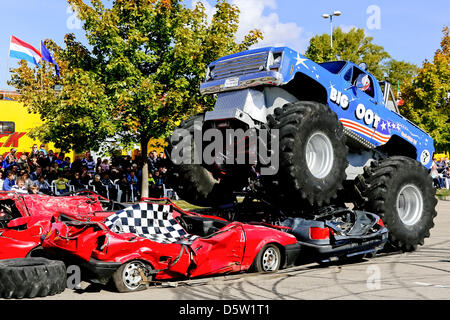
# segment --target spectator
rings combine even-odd
[[[81,172],[83,164],[81,160],[78,156],[75,156],[75,158],[71,165],[71,171],[74,172]]]
[[[117,168],[114,167],[111,169],[110,178],[112,181],[120,180],[120,176],[119,171]]]
[[[450,167],[447,167],[445,171],[444,170],[442,174],[444,179],[445,179],[445,183],[444,184],[445,188],[450,189]]]
[[[101,175],[103,171],[102,166],[100,165],[96,167],[96,174],[97,174]]]
[[[49,150],[47,156],[47,157],[49,161],[51,166],[54,164],[57,159],[56,155],[54,154],[53,150]]]
[[[51,194],[51,187],[47,180],[46,181],[43,175],[39,176],[38,181],[35,182],[35,186],[37,186],[39,191],[40,192],[44,194]]]
[[[155,181],[151,172],[149,172],[148,177],[149,197],[155,197],[155,192],[156,194],[155,187]]]
[[[116,199],[117,197],[117,191],[115,186],[109,177],[108,173],[106,172],[104,172],[101,179],[102,184],[107,188],[109,196],[109,199]]]
[[[92,179],[92,176],[89,172],[86,166],[84,166],[83,165],[82,170],[80,177],[81,181],[82,184],[87,186]]]
[[[39,153],[39,151],[37,145],[38,144],[34,144],[31,149],[31,151],[29,155],[30,158],[35,157],[37,157]]]
[[[38,160],[37,156],[33,156],[31,158],[29,157],[28,159],[28,163],[29,171],[33,173],[34,172],[35,172],[38,167],[40,167],[37,160]]]
[[[58,166],[58,167],[62,168],[61,164],[63,163],[64,159],[64,155],[63,153],[59,153],[59,154],[55,160],[54,159],[54,164],[55,162]]]
[[[108,172],[110,169],[110,167],[108,163],[108,159],[104,159],[101,164],[102,171],[104,172]]]
[[[16,161],[14,155],[10,153],[8,153],[2,164],[2,168],[6,170],[11,168],[12,166],[16,165]]]
[[[161,176],[159,171],[155,171],[154,178],[155,183],[155,187],[154,191],[155,193],[155,197],[162,197],[163,193],[163,180]]]
[[[106,188],[103,184],[100,179],[101,178],[100,175],[96,174],[91,184],[95,187],[96,192],[97,192],[101,195],[105,197],[107,196],[106,192]]]
[[[43,168],[50,167],[51,164],[49,160],[45,154],[40,150],[38,155],[38,159],[37,161],[40,167],[41,166]]]
[[[101,166],[102,163],[102,159],[99,157],[97,157],[96,166],[97,167]]]
[[[29,171],[29,168],[27,156],[25,153],[22,153],[17,161],[17,165],[18,165],[20,170],[25,170]]]
[[[41,177],[42,173],[42,169],[41,167],[37,167],[35,171],[32,174],[31,172],[30,179],[33,181],[37,181],[40,175]]]
[[[65,178],[70,181],[72,177],[72,175],[68,167],[64,167],[66,168],[62,168],[58,169],[61,171],[62,169],[62,173]]]
[[[441,157],[440,156],[439,161],[436,162],[438,172],[440,173],[444,171],[443,170],[445,167],[445,162],[443,158]]]
[[[4,181],[3,177],[4,175],[3,171],[0,170],[0,191],[4,190],[3,189],[3,185]]]
[[[39,192],[39,189],[37,185],[33,185],[31,188],[31,192],[29,193],[34,194],[39,194],[42,192]]]
[[[68,188],[67,183],[68,185],[68,181],[66,178],[65,179],[61,173],[57,175],[59,176],[55,182],[56,186],[56,192],[57,194],[61,194],[69,191]]]
[[[157,159],[157,167],[159,168],[166,165],[166,159],[164,153],[165,152],[160,152],[160,153]]]
[[[149,153],[148,159],[149,171],[154,172],[157,168],[157,161],[156,150],[153,150],[153,151]]]
[[[6,191],[11,191],[11,188],[15,185],[14,174],[12,171],[9,171],[6,176],[6,180],[5,178],[3,185],[3,190]]]
[[[14,164],[10,169],[10,170],[14,175],[14,180],[16,180],[18,176],[18,166]]]
[[[431,168],[430,173],[433,179],[433,183],[436,188],[440,189],[445,187],[445,183],[444,179],[440,173],[438,171],[438,167],[435,160],[434,159]]]
[[[17,153],[16,155],[17,149],[13,148],[12,148],[8,154],[9,156],[10,154],[13,159],[15,163],[16,161],[17,163],[18,158],[17,160]]]
[[[40,146],[39,152],[42,152],[43,156],[47,157],[45,156],[47,156],[47,152],[45,148],[45,146],[46,145],[42,144]]]
[[[163,180],[163,183],[165,183],[166,178],[167,168],[164,166],[163,166],[158,169],[160,176]]]
[[[132,163],[131,158],[131,157],[127,155],[127,156],[124,157],[121,162],[121,166],[123,171],[127,171],[130,167],[131,168]]]
[[[75,189],[75,190],[79,190],[84,189],[86,188],[84,184],[83,184],[81,180],[80,174],[79,172],[75,172],[73,176],[70,181],[70,185],[73,185]]]
[[[70,157],[65,157],[64,159],[59,166],[64,169],[68,168],[70,171],[71,167]]]
[[[95,161],[94,161],[92,156],[90,155],[87,160],[86,160],[84,164],[85,164],[87,168],[89,173],[93,176],[95,175],[96,168],[95,164],[96,165]]]
[[[26,172],[22,175],[23,181],[24,179],[25,186],[30,193],[31,189],[31,188],[34,184],[34,183],[30,178],[30,174],[29,176],[28,172]]]
[[[131,193],[131,190],[130,185],[127,179],[127,176],[125,175],[124,174],[119,182],[119,187],[122,192],[121,200],[119,201],[123,202],[127,201],[127,198],[128,200]]]
[[[28,194],[28,190],[26,186],[25,187],[25,182],[23,178],[21,177],[20,176],[17,180],[17,183],[11,187],[11,191],[14,191],[21,194]]]
[[[50,167],[50,169],[46,176],[46,178],[49,182],[50,183],[51,183],[56,180],[58,179],[58,172],[54,167]]]
[[[134,171],[130,171],[130,172],[127,177],[127,180],[129,184],[133,191],[134,198],[137,198],[139,193],[139,186],[138,182],[139,182],[136,176]],[[136,199],[131,200],[134,202],[135,200]]]

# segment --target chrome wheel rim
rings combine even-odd
[[[140,272],[139,273],[139,269],[143,269],[142,270],[147,277],[147,273],[148,273],[144,264],[138,261],[134,261],[129,263],[128,264],[124,269],[122,274],[123,282],[126,287],[131,290],[134,290],[138,288],[141,284],[142,280],[143,280]]]
[[[313,176],[319,179],[326,177],[330,172],[332,168],[334,160],[333,146],[329,138],[323,133],[319,131],[315,133],[308,139],[306,147],[306,163],[309,170]]]
[[[403,186],[398,195],[397,198],[396,204],[399,217],[405,225],[413,225],[419,221],[422,215],[423,211],[423,199],[421,191],[414,184],[408,184]]]
[[[275,271],[277,269],[279,258],[277,253],[275,249],[273,248],[269,248],[264,251],[264,253],[262,259],[262,266],[264,271],[267,272]]]

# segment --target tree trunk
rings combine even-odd
[[[141,148],[141,152],[143,164],[142,171],[141,192],[141,197],[148,197],[149,195],[148,174],[148,164],[147,157],[148,149],[147,151],[148,140],[150,139],[142,138],[141,139],[141,144],[140,142]]]

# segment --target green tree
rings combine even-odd
[[[348,32],[343,32],[341,27],[333,28],[333,49],[330,45],[330,34],[317,35],[312,38],[305,54],[310,59],[318,63],[327,61],[338,60],[348,60],[358,64],[364,62],[368,65],[368,69],[373,75],[379,79],[383,79],[386,72],[386,68],[384,63],[390,56],[383,47],[372,43],[374,37],[366,36],[364,30],[360,28],[353,28]]]
[[[435,146],[437,150],[445,151],[450,149],[450,79],[450,44],[449,27],[443,28],[443,37],[441,43],[441,48],[436,51],[432,62],[425,60],[416,77],[402,89],[402,96],[404,103],[400,110],[402,114],[420,126],[425,130],[430,133],[435,142]]]
[[[409,83],[417,76],[418,68],[415,64],[412,64],[404,61],[400,61],[392,59],[386,63],[387,75],[387,81],[391,83],[394,87],[398,85],[401,86],[405,85]]]
[[[61,71],[63,77],[60,81],[45,71],[43,89],[39,85],[39,76],[36,70],[32,71],[23,65],[15,70],[12,82],[23,94],[22,100],[32,111],[40,113],[45,123],[35,133],[45,140],[59,142],[59,146],[93,148],[108,137],[119,137],[123,144],[139,143],[144,159],[147,154],[147,145],[150,139],[165,136],[184,118],[213,107],[213,98],[199,95],[199,85],[205,75],[206,65],[221,56],[246,49],[263,37],[258,30],[251,31],[240,44],[234,40],[239,21],[239,9],[224,0],[218,0],[212,21],[208,23],[204,7],[200,2],[192,9],[187,8],[178,0],[117,0],[107,7],[99,0],[91,0],[90,5],[81,0],[67,0],[78,11],[91,51],[83,46],[71,35],[67,36],[64,49],[53,47],[56,57],[64,66]],[[142,196],[148,195],[147,164],[144,160],[142,187]],[[51,87],[59,81],[64,86],[62,92],[56,95]]]

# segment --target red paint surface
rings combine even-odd
[[[52,230],[47,236],[43,243],[44,248],[58,248],[69,252],[88,261],[91,257],[106,262],[118,262],[123,263],[137,259],[148,262],[153,268],[161,271],[156,274],[156,279],[171,279],[183,276],[196,277],[224,273],[244,271],[249,269],[258,253],[266,244],[273,243],[281,247],[297,243],[296,238],[292,235],[266,226],[245,224],[238,222],[232,222],[210,236],[194,240],[191,245],[184,245],[177,243],[163,244],[129,233],[117,234],[110,231],[102,222],[98,222],[95,231],[93,227],[67,225],[61,222],[57,222],[52,225]],[[217,217],[181,211],[172,213],[174,217],[182,214],[213,218]],[[106,245],[100,248],[98,244],[106,236]],[[86,217],[80,220],[87,221]]]

